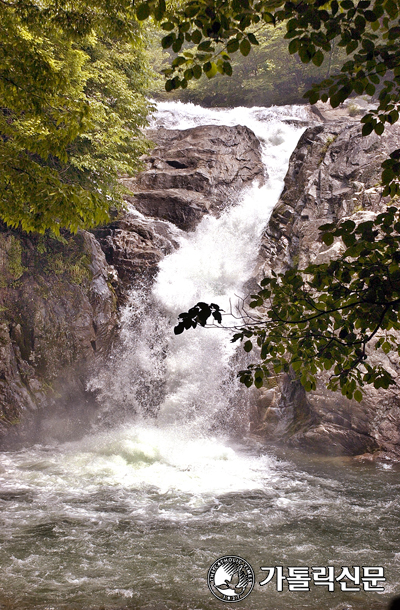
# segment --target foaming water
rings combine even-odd
[[[386,567],[387,594],[394,594],[398,585],[399,554],[396,535],[400,527],[400,510],[395,499],[400,491],[398,469],[387,470],[352,465],[344,460],[319,460],[288,453],[284,459],[268,455],[264,449],[248,441],[237,444],[219,437],[191,439],[172,428],[139,425],[128,429],[118,429],[59,446],[41,446],[1,456],[1,494],[0,598],[9,598],[11,608],[146,608],[158,601],[171,609],[216,608],[205,583],[207,570],[214,560],[224,554],[243,555],[253,566],[258,581],[262,580],[261,566],[362,565],[382,565]],[[271,610],[303,608],[334,610],[383,610],[386,596],[369,593],[328,593],[322,587],[305,593],[276,592],[274,585],[263,588],[258,585],[246,602],[246,608],[257,610],[262,606]]]
[[[245,283],[251,278],[258,253],[261,235],[281,191],[290,155],[304,128],[286,123],[281,120],[305,115],[302,107],[287,107],[283,109],[239,108],[228,110],[212,110],[178,103],[160,104],[152,126],[188,128],[200,124],[229,125],[245,125],[251,128],[260,139],[264,164],[268,178],[262,187],[257,183],[239,193],[219,218],[208,216],[203,218],[195,232],[180,236],[180,248],[161,262],[153,292],[157,305],[175,321],[178,314],[198,302],[216,302],[227,313],[239,299],[246,297]],[[177,421],[190,420],[192,429],[208,429],[219,411],[223,412],[236,402],[245,402],[232,375],[230,360],[235,350],[225,333],[200,329],[195,333],[187,331],[170,343],[166,367],[167,390],[165,399],[160,408],[159,421]]]
[[[262,141],[264,161],[269,178],[264,186],[255,185],[238,195],[219,218],[206,217],[191,235],[174,232],[181,248],[163,260],[153,288],[144,287],[133,290],[121,319],[121,339],[104,370],[90,382],[105,405],[98,430],[76,442],[35,446],[17,452],[0,454],[0,604],[14,610],[24,608],[56,609],[119,608],[173,610],[216,609],[216,603],[206,585],[207,568],[220,556],[228,554],[244,556],[255,568],[257,582],[263,579],[260,566],[384,565],[387,581],[386,594],[327,592],[323,586],[306,593],[277,592],[274,585],[256,587],[243,606],[247,609],[380,610],[399,585],[398,570],[400,559],[398,544],[400,525],[398,468],[355,465],[345,460],[321,460],[295,454],[272,452],[246,436],[248,394],[236,382],[235,346],[229,342],[229,332],[201,328],[173,337],[172,329],[178,314],[200,300],[213,301],[228,310],[235,295],[243,296],[255,262],[261,233],[278,198],[291,152],[303,130],[296,122],[306,119],[304,107],[209,110],[178,103],[161,104],[154,118],[154,125],[183,128],[201,124],[249,125]]]
[[[90,385],[100,393],[109,413],[116,401],[138,416],[157,415],[157,425],[179,424],[189,438],[212,432],[216,426],[219,432],[229,433],[240,424],[245,427],[247,423],[248,396],[239,387],[231,361],[238,346],[230,344],[229,335],[220,331],[199,329],[174,337],[172,331],[178,315],[199,301],[216,303],[227,312],[246,294],[245,284],[252,276],[259,249],[261,235],[280,194],[290,155],[304,129],[295,122],[306,117],[305,107],[297,107],[214,110],[174,103],[160,103],[152,127],[186,128],[201,124],[228,125],[245,125],[251,128],[260,139],[267,178],[264,185],[255,184],[237,193],[219,217],[205,216],[192,234],[174,233],[180,247],[159,264],[159,272],[151,292],[133,290],[127,307],[123,315],[122,346],[115,352],[108,371],[103,371]]]

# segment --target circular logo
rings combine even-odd
[[[215,597],[221,601],[228,602],[237,602],[243,600],[250,594],[254,587],[255,581],[255,575],[252,566],[244,559],[238,556],[224,556],[215,561],[211,566],[208,572],[207,580],[210,591]]]

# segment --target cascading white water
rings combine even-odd
[[[246,125],[254,131],[262,143],[263,159],[268,178],[264,187],[256,184],[239,193],[219,218],[208,216],[203,219],[194,233],[181,236],[179,249],[161,262],[153,293],[164,312],[168,312],[172,320],[177,320],[177,315],[199,301],[216,302],[227,312],[232,303],[245,296],[242,288],[252,275],[257,257],[261,235],[281,191],[289,157],[302,131],[299,127],[283,123],[280,118],[305,118],[306,113],[303,107],[289,107],[278,112],[259,108],[239,108],[232,110],[208,110],[179,103],[160,104],[152,125],[182,129],[201,124],[230,125]],[[198,329],[196,333],[188,331],[171,341],[166,362],[166,397],[160,408],[159,421],[190,421],[190,428],[209,428],[217,412],[228,408],[229,401],[234,402],[235,385],[231,380],[229,393],[225,383],[230,377],[229,360],[237,346],[230,343],[227,334],[219,331]],[[233,404],[237,411],[241,406]]]
[[[115,413],[115,423],[73,443],[40,445],[16,452],[0,454],[0,566],[0,607],[49,609],[126,608],[185,610],[217,608],[205,582],[208,568],[221,554],[241,555],[251,562],[260,581],[260,566],[291,565],[384,565],[387,569],[387,594],[395,590],[400,559],[396,542],[400,528],[399,506],[392,500],[400,489],[396,469],[372,471],[367,467],[286,454],[284,461],[270,455],[254,441],[231,436],[229,412],[245,410],[231,363],[234,348],[226,332],[198,328],[175,338],[171,332],[178,314],[200,300],[215,302],[227,310],[230,297],[243,294],[243,286],[252,274],[261,232],[279,195],[290,154],[302,130],[289,122],[305,118],[303,107],[208,110],[178,103],[161,103],[153,124],[182,129],[200,124],[248,125],[260,138],[269,179],[264,187],[254,186],[239,195],[219,218],[206,217],[192,235],[175,232],[180,248],[164,260],[152,291],[135,289],[122,316],[122,343],[112,356],[106,370],[91,381],[108,410]],[[331,594],[321,587],[311,593],[278,593],[274,587],[262,588],[258,585],[245,603],[246,609],[291,610],[302,608],[310,610],[382,610],[382,603],[378,594]],[[124,413],[124,425],[116,425]]]
[[[136,289],[132,292],[130,302],[124,313],[123,320],[124,346],[115,361],[111,373],[103,375],[101,380],[93,381],[91,387],[99,389],[104,397],[107,393],[112,401],[132,384],[132,409],[144,413],[150,408],[148,396],[137,399],[145,386],[159,385],[161,378],[165,380],[162,386],[163,400],[159,394],[158,425],[179,422],[181,432],[185,421],[191,435],[209,431],[218,412],[225,412],[221,419],[226,420],[230,405],[245,414],[245,405],[239,407],[234,401],[245,403],[246,399],[239,396],[235,376],[229,361],[238,346],[230,344],[229,335],[221,331],[197,329],[177,337],[172,337],[172,326],[177,323],[177,315],[199,301],[216,302],[227,312],[233,302],[245,295],[243,287],[253,274],[262,232],[281,191],[289,157],[303,129],[295,123],[308,118],[306,107],[256,108],[239,108],[227,110],[212,110],[178,102],[159,104],[152,127],[183,129],[201,124],[228,125],[246,125],[256,133],[262,145],[262,155],[268,178],[263,186],[256,184],[238,193],[219,218],[206,215],[193,233],[175,235],[181,247],[163,260],[151,295],[146,295],[146,310],[138,303],[143,297]],[[140,318],[140,329],[131,322]]]

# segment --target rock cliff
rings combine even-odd
[[[384,208],[385,201],[381,197],[380,181],[381,161],[400,145],[400,129],[398,125],[387,128],[381,137],[374,135],[362,138],[360,124],[344,120],[335,120],[307,129],[301,138],[291,158],[283,192],[271,218],[263,238],[258,276],[268,275],[272,269],[279,272],[293,265],[303,268],[310,262],[325,262],[338,254],[339,241],[328,248],[321,242],[318,229],[319,225],[347,217],[357,221],[372,218]],[[400,456],[400,395],[397,385],[385,391],[366,386],[365,396],[361,404],[326,390],[323,375],[315,392],[305,394],[300,385],[294,378],[286,377],[277,381],[277,388],[263,389],[258,396],[258,412],[255,427],[269,438],[283,439],[291,445],[335,455],[357,455],[372,452],[378,455]],[[371,353],[373,359],[379,358],[398,380],[400,372],[399,359],[393,354]]]
[[[85,374],[87,366],[107,350],[117,323],[116,299],[110,282],[113,278],[113,271],[107,264],[98,242],[89,232],[81,231],[75,236],[57,240],[45,237],[27,236],[1,226],[0,231],[0,444],[7,447],[26,440],[30,441],[53,436],[65,439],[74,434],[91,416],[90,397],[85,390]],[[46,423],[37,415],[46,411]],[[57,431],[54,426],[57,418]]]

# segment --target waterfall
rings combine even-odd
[[[118,349],[108,373],[92,381],[91,388],[99,391],[108,412],[117,403],[123,403],[128,414],[134,412],[136,417],[157,414],[157,425],[185,425],[193,434],[206,433],[215,427],[221,432],[229,432],[241,420],[245,427],[248,393],[239,388],[232,359],[238,346],[230,344],[230,334],[221,330],[199,328],[174,337],[172,333],[178,315],[199,301],[216,303],[227,312],[237,300],[246,296],[246,283],[253,275],[262,233],[281,191],[290,155],[304,128],[297,124],[307,118],[307,109],[301,106],[273,108],[204,109],[191,104],[165,102],[159,104],[151,128],[161,127],[183,129],[201,125],[245,125],[255,132],[261,142],[266,181],[262,187],[257,183],[236,193],[219,217],[205,216],[192,234],[174,231],[180,247],[162,261],[151,293],[134,288],[122,316],[122,344]]]

